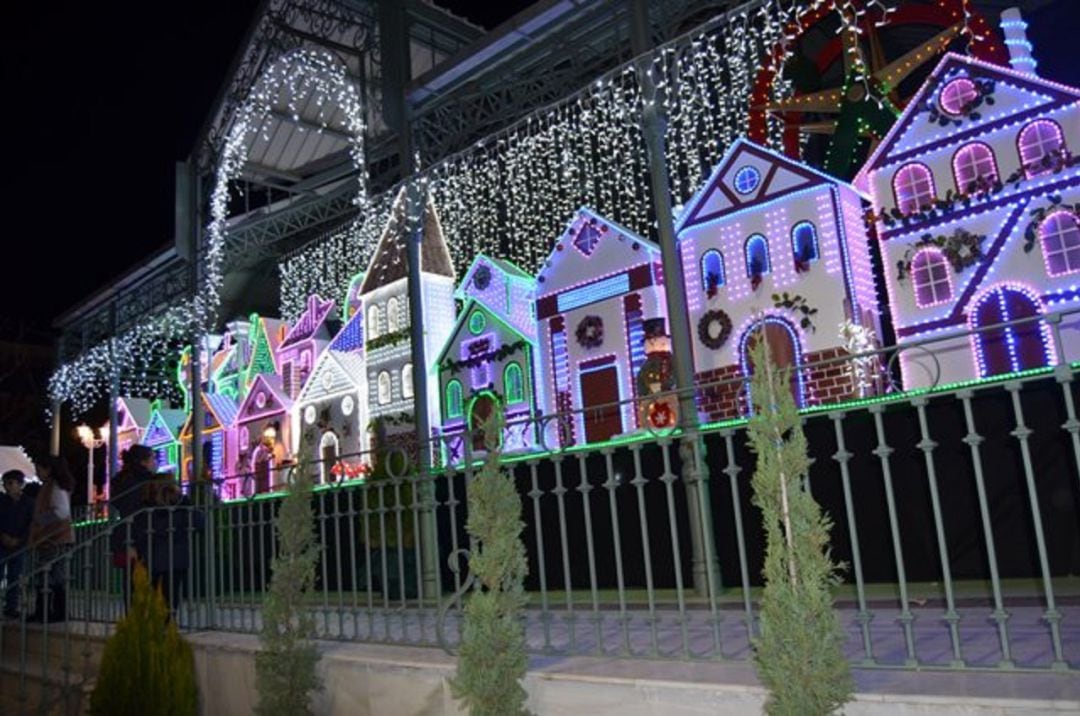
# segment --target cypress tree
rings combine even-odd
[[[754,504],[761,510],[766,535],[765,586],[761,602],[761,635],[754,640],[754,657],[759,678],[770,691],[765,711],[773,716],[830,714],[851,699],[853,684],[849,666],[842,649],[846,638],[833,605],[831,587],[837,583],[839,566],[830,559],[828,547],[831,522],[801,483],[809,469],[808,447],[790,386],[791,372],[775,368],[762,330],[750,351],[754,370],[750,390],[754,411],[748,427],[750,447],[756,454],[756,466],[752,481]]]
[[[510,716],[528,713],[524,706],[527,695],[521,683],[527,668],[524,629],[519,615],[527,602],[523,585],[527,570],[526,552],[520,537],[524,524],[521,518],[521,504],[512,478],[500,468],[503,419],[501,411],[496,411],[483,426],[488,453],[483,466],[468,487],[468,518],[466,528],[471,538],[470,570],[478,586],[467,599],[456,675],[451,684],[455,697],[463,701],[472,716]]]
[[[321,681],[316,671],[320,655],[312,640],[315,634],[314,618],[305,606],[306,595],[313,589],[319,554],[314,532],[312,505],[313,482],[309,466],[298,465],[293,471],[293,478],[274,523],[280,545],[278,555],[273,559],[271,583],[262,609],[262,628],[259,636],[264,649],[256,655],[256,684],[258,695],[256,713],[262,716],[292,716],[311,713],[309,700],[312,692],[321,689]],[[310,454],[304,447],[304,440],[300,454]]]

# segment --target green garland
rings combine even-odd
[[[781,309],[787,309],[800,314],[800,326],[805,330],[816,332],[816,327],[813,322],[813,316],[818,313],[818,309],[810,306],[806,298],[797,294],[793,296],[785,292],[781,294],[772,294],[772,299],[774,303],[774,308]]]
[[[1031,220],[1025,229],[1025,242],[1023,247],[1024,253],[1029,253],[1033,250],[1038,237],[1038,227],[1048,215],[1059,210],[1069,211],[1080,220],[1080,201],[1071,205],[1064,203],[1061,195],[1052,195],[1049,198],[1050,204],[1030,211]]]
[[[493,351],[458,361],[447,357],[439,366],[440,370],[444,372],[448,371],[453,375],[458,374],[461,370],[474,368],[492,361],[500,362],[524,349],[529,344],[524,340],[520,340],[513,343],[505,344]]]
[[[375,338],[368,340],[366,344],[366,350],[371,351],[384,347],[396,345],[409,339],[411,330],[407,327],[396,331],[381,335]]]

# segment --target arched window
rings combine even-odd
[[[514,404],[524,402],[525,398],[523,373],[520,365],[516,362],[511,362],[506,367],[504,371],[504,386],[507,404]]]
[[[987,189],[998,180],[998,169],[992,149],[986,144],[981,142],[972,142],[961,147],[955,154],[952,161],[953,170],[957,191],[966,194]]]
[[[367,337],[368,341],[376,339],[380,336],[380,311],[378,305],[372,304],[367,310]]]
[[[333,478],[333,468],[338,459],[340,447],[340,445],[337,435],[331,431],[327,431],[322,436],[319,447],[319,451],[317,458],[320,462],[320,482],[324,484],[331,482]]]
[[[397,297],[390,297],[387,302],[387,333],[393,333],[399,330],[399,303]]]
[[[463,416],[463,406],[462,385],[458,379],[451,379],[446,386],[445,405],[446,403],[446,414],[448,418],[456,418]]]
[[[770,273],[771,269],[771,265],[767,241],[761,234],[755,234],[748,238],[745,246],[747,274],[751,277],[764,275]]]
[[[817,233],[814,224],[810,222],[801,222],[792,227],[792,247],[794,260],[798,264],[805,264],[819,259],[819,253]]]
[[[1039,226],[1039,232],[1047,273],[1051,276],[1065,275],[1080,270],[1080,221],[1074,213],[1063,209],[1050,214]]]
[[[701,270],[702,288],[710,297],[715,294],[717,288],[725,284],[726,280],[724,263],[722,254],[717,250],[713,249],[705,252],[702,256],[700,262]]]
[[[939,97],[939,104],[943,112],[952,117],[959,117],[963,115],[972,102],[978,98],[979,94],[977,87],[971,80],[965,77],[961,77],[950,81],[942,90]]]
[[[384,405],[391,402],[392,394],[390,373],[383,371],[379,373],[377,380],[377,401],[379,405]]]
[[[927,248],[918,252],[912,261],[911,268],[911,273],[914,286],[917,305],[921,307],[930,307],[944,302],[952,297],[952,287],[948,264],[941,251],[935,248]]]
[[[915,162],[904,165],[895,174],[893,180],[893,187],[897,207],[904,215],[918,212],[922,207],[931,205],[936,196],[936,192],[931,171],[923,164]]]
[[[407,363],[401,370],[401,389],[403,398],[411,398],[414,396],[413,373],[413,367],[411,363]]]
[[[1017,142],[1021,163],[1028,178],[1039,176],[1051,172],[1054,167],[1053,157],[1062,155],[1065,149],[1064,137],[1060,126],[1055,121],[1043,119],[1031,122],[1020,132]]]

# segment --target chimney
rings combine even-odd
[[[1022,17],[1020,10],[1015,7],[1002,10],[1001,17],[1001,26],[1010,58],[1010,64],[1014,70],[1031,74],[1036,74],[1037,64],[1031,53],[1033,48],[1026,35],[1027,24]]]

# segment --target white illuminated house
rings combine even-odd
[[[409,307],[408,292],[409,280],[420,280],[424,315],[424,353],[428,362],[429,384],[435,386],[439,383],[431,367],[450,334],[454,323],[454,269],[433,201],[428,199],[423,218],[419,277],[408,277],[407,250],[406,197],[403,189],[395,200],[390,217],[355,296],[364,315],[363,347],[367,379],[367,415],[375,428],[392,444],[406,447],[415,441],[415,428]],[[430,390],[427,398],[429,425],[438,426],[439,395],[437,390]]]
[[[1074,154],[1080,146],[1080,91],[1035,76],[1033,62],[1014,37],[1011,69],[952,54],[942,59],[855,179],[858,186],[872,197],[889,301],[898,344],[908,346],[930,340],[934,342],[902,351],[900,361],[904,386],[908,389],[1008,373],[1055,364],[1061,355],[1080,356],[1080,313],[1059,324],[1060,333],[1038,316],[1080,304],[1080,167]],[[1030,322],[1006,326],[996,325],[1030,318]]]

